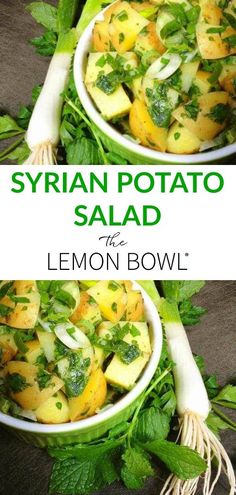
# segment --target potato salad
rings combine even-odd
[[[21,418],[48,424],[64,423],[90,417],[111,406],[134,386],[148,362],[152,352],[149,326],[145,318],[145,310],[141,291],[133,289],[132,281],[28,281],[0,281],[0,411]]]
[[[146,147],[163,152],[179,154],[190,154],[219,148],[236,141],[236,0],[159,0],[137,1],[115,1],[104,12],[103,18],[95,23],[85,75],[85,84],[90,95],[101,115],[123,135]]]

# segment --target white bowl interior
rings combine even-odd
[[[90,418],[85,419],[76,422],[56,425],[46,425],[38,423],[31,423],[24,420],[18,419],[0,412],[0,423],[18,429],[33,433],[67,433],[75,430],[80,431],[86,428],[100,424],[114,416],[133,403],[140,394],[145,390],[152,378],[155,372],[159,362],[161,354],[163,337],[162,332],[162,325],[156,308],[150,297],[147,294],[140,285],[135,282],[133,284],[133,288],[141,291],[144,301],[146,316],[146,318],[150,326],[152,342],[152,347],[153,351],[149,361],[140,379],[131,391],[129,392],[112,407]]]
[[[76,88],[83,107],[92,121],[109,137],[134,153],[142,155],[154,161],[161,161],[170,164],[195,164],[218,161],[224,159],[233,154],[236,153],[236,143],[231,144],[217,150],[193,154],[175,154],[159,152],[145,147],[134,142],[121,135],[117,130],[104,120],[94,104],[87,91],[84,81],[84,75],[87,61],[87,57],[91,47],[91,38],[94,25],[97,20],[103,20],[103,10],[94,18],[85,30],[80,39],[76,49],[74,61],[74,76]]]

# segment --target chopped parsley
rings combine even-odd
[[[112,291],[117,291],[120,287],[120,285],[115,281],[109,281],[108,285],[108,289]]]
[[[113,304],[112,302],[111,308],[113,312],[117,313],[117,304],[115,301]]]
[[[24,391],[26,388],[30,386],[30,384],[28,384],[25,377],[18,373],[12,373],[7,376],[6,381],[7,386],[12,392],[17,393]]]
[[[58,410],[61,410],[62,408],[62,403],[60,402],[56,402],[56,406]]]
[[[220,124],[222,124],[226,119],[228,115],[229,111],[229,106],[225,104],[221,103],[219,103],[212,107],[209,114],[208,115],[210,119]]]
[[[198,114],[200,110],[198,101],[195,99],[193,99],[193,100],[186,104],[185,104],[184,108],[186,113],[188,117],[196,121],[198,116]]]
[[[37,374],[37,378],[39,389],[42,390],[49,387],[51,381],[52,375],[45,370],[41,368],[40,368]]]
[[[126,11],[124,10],[122,11],[116,15],[116,17],[120,22],[124,22],[124,21],[128,20],[128,15]]]
[[[177,133],[174,133],[174,139],[177,140],[180,138],[181,134],[179,132],[175,132]]]
[[[167,89],[164,84],[160,84],[155,86],[154,90],[149,89],[145,90],[150,103],[148,109],[150,115],[154,123],[159,127],[168,128],[170,124],[172,108],[169,100],[167,96]]]

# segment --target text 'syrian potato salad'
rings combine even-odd
[[[160,151],[179,154],[194,153],[221,147],[234,142],[236,137],[235,116],[236,72],[236,2],[225,0],[182,0],[178,1],[168,0],[132,1],[128,2],[120,0],[111,4],[104,12],[104,18],[95,23],[85,77],[86,87],[101,115],[124,135],[149,148]]]
[[[96,414],[103,408],[109,407],[123,395],[133,388],[150,358],[152,352],[148,324],[145,318],[145,310],[141,292],[132,289],[132,283],[128,281],[100,281],[91,287],[75,281],[65,282],[54,282],[17,281],[13,282],[2,282],[0,286],[0,355],[2,387],[0,393],[0,399],[12,414],[40,422],[53,424],[79,420]]]

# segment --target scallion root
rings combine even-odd
[[[56,155],[56,148],[54,148],[50,142],[49,142],[38,145],[34,148],[31,153],[27,160],[26,160],[24,164],[27,165],[55,165],[57,164]]]
[[[198,416],[190,412],[186,412],[180,422],[180,433],[181,445],[184,445],[196,450],[207,463],[207,469],[203,477],[203,495],[211,495],[220,476],[222,471],[224,472],[228,480],[230,488],[229,495],[233,495],[235,492],[235,477],[232,465],[228,455],[218,438],[211,432],[203,420]],[[162,490],[160,495],[194,495],[197,490],[200,477],[194,479],[185,481],[181,480],[172,474],[167,480]],[[217,463],[217,471],[215,476],[213,478],[212,467],[212,462],[213,458]]]

